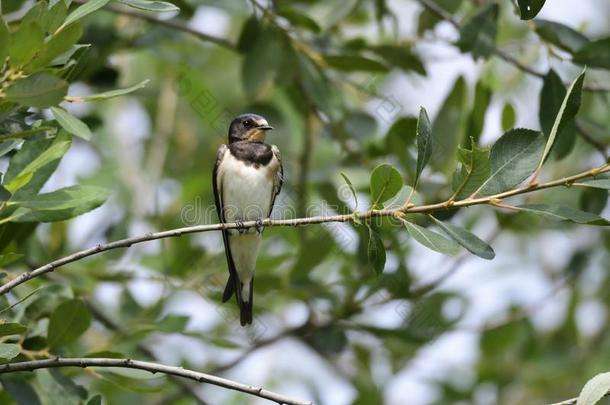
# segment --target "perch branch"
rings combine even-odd
[[[178,367],[164,365],[156,363],[127,359],[101,358],[63,358],[58,357],[49,359],[19,362],[0,365],[0,374],[24,371],[31,371],[46,368],[77,367],[116,367],[123,368],[138,369],[150,372],[154,374],[158,373],[190,379],[202,383],[208,383],[228,389],[245,393],[272,401],[278,404],[297,405],[312,405],[312,403],[292,399],[282,395],[267,390],[262,388],[240,383],[220,377]]]
[[[347,214],[275,220],[269,218],[262,220],[262,225],[267,227],[276,226],[294,226],[335,222],[357,222],[376,217],[395,217],[413,213],[425,214],[450,208],[457,208],[485,204],[495,205],[503,199],[544,189],[562,186],[569,186],[577,180],[598,175],[610,171],[610,164],[607,164],[570,176],[543,183],[533,183],[507,191],[486,197],[468,198],[457,201],[447,201],[431,204],[416,206],[411,205],[393,209],[372,210]],[[252,228],[261,225],[256,221],[247,221],[240,223],[233,222],[191,226],[141,235],[98,245],[69,255],[22,274],[0,286],[0,295],[4,295],[17,286],[31,279],[53,271],[62,266],[102,252],[122,248],[127,248],[135,244],[153,240],[182,236],[186,234],[233,229],[241,229]]]

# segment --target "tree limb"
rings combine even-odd
[[[577,180],[598,175],[610,171],[610,164],[606,164],[574,175],[543,183],[533,183],[507,191],[490,196],[474,198],[470,197],[463,200],[455,201],[449,200],[437,203],[417,206],[411,205],[393,209],[372,210],[347,214],[275,220],[269,218],[262,220],[262,225],[266,227],[277,226],[294,226],[335,222],[357,222],[377,217],[397,217],[413,213],[426,214],[441,210],[485,204],[497,205],[502,199],[539,190],[561,186],[569,186]],[[147,241],[181,236],[187,234],[232,229],[245,229],[260,226],[260,221],[247,221],[239,223],[233,222],[191,226],[164,231],[145,234],[98,245],[69,255],[22,274],[0,286],[0,295],[4,295],[17,286],[31,279],[53,271],[62,266],[102,252],[122,248]]]
[[[228,389],[237,391],[273,401],[279,404],[294,405],[312,405],[312,403],[292,399],[282,395],[267,390],[262,388],[244,384],[216,376],[182,368],[155,363],[129,359],[99,358],[63,358],[58,357],[49,359],[19,362],[0,365],[0,374],[24,371],[32,371],[37,369],[50,368],[75,367],[116,367],[123,368],[138,369],[150,372],[154,374],[158,373],[190,379],[202,383],[207,383]]]

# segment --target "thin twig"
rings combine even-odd
[[[244,384],[216,376],[182,368],[155,363],[129,359],[101,358],[63,358],[57,357],[49,359],[11,363],[0,365],[0,374],[24,371],[31,371],[46,368],[79,367],[83,368],[90,367],[112,367],[138,369],[154,373],[161,373],[193,380],[202,383],[206,383],[241,392],[273,401],[279,404],[298,405],[312,405],[312,402],[299,401],[271,391],[262,388]]]
[[[106,328],[121,334],[125,333],[122,327],[107,316],[95,305],[90,301],[85,301],[95,319],[101,323]],[[181,395],[187,395],[199,405],[208,405],[208,403],[199,397],[199,396],[188,382],[176,376],[170,376],[179,387]],[[151,350],[142,343],[138,343],[135,348],[148,358],[157,361],[157,358]]]
[[[328,216],[318,216],[292,219],[274,220],[268,218],[261,221],[247,221],[239,223],[233,222],[191,226],[141,235],[98,245],[72,254],[56,260],[31,271],[25,272],[4,284],[0,288],[0,295],[4,295],[17,286],[31,279],[47,273],[65,265],[102,252],[130,246],[147,241],[181,236],[185,234],[234,229],[242,229],[253,228],[262,225],[266,227],[277,226],[294,226],[335,222],[358,222],[376,217],[393,217],[408,213],[419,213],[426,214],[441,210],[487,204],[493,201],[497,203],[502,199],[543,189],[570,185],[577,180],[598,175],[610,171],[610,163],[570,176],[539,184],[533,183],[491,196],[472,198],[456,201],[447,201],[431,204],[361,212]]]
[[[203,41],[213,43],[229,50],[236,51],[236,45],[225,38],[218,37],[198,31],[189,27],[186,22],[176,19],[165,20],[156,18],[154,15],[137,12],[125,7],[118,7],[112,4],[109,4],[103,8],[103,10],[143,20],[169,28],[189,34]],[[76,0],[73,2],[80,4],[84,4],[87,0]]]

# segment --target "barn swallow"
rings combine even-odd
[[[213,186],[217,213],[221,222],[235,222],[256,221],[260,224],[262,220],[270,216],[276,197],[279,193],[283,182],[283,169],[279,150],[276,146],[265,143],[266,132],[272,129],[265,118],[259,115],[249,113],[238,116],[231,122],[228,137],[228,144],[223,144],[219,147],[213,172]],[[223,302],[229,300],[234,292],[240,311],[240,325],[252,324],[253,284],[257,256],[262,237],[262,225],[254,228],[222,230],[223,238],[229,273],[229,278],[223,294]]]

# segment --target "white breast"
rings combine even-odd
[[[256,168],[252,165],[248,165],[232,156],[228,149],[219,170],[221,184],[223,209],[226,222],[255,220],[267,218],[270,212],[273,188],[273,178],[269,166]]]

